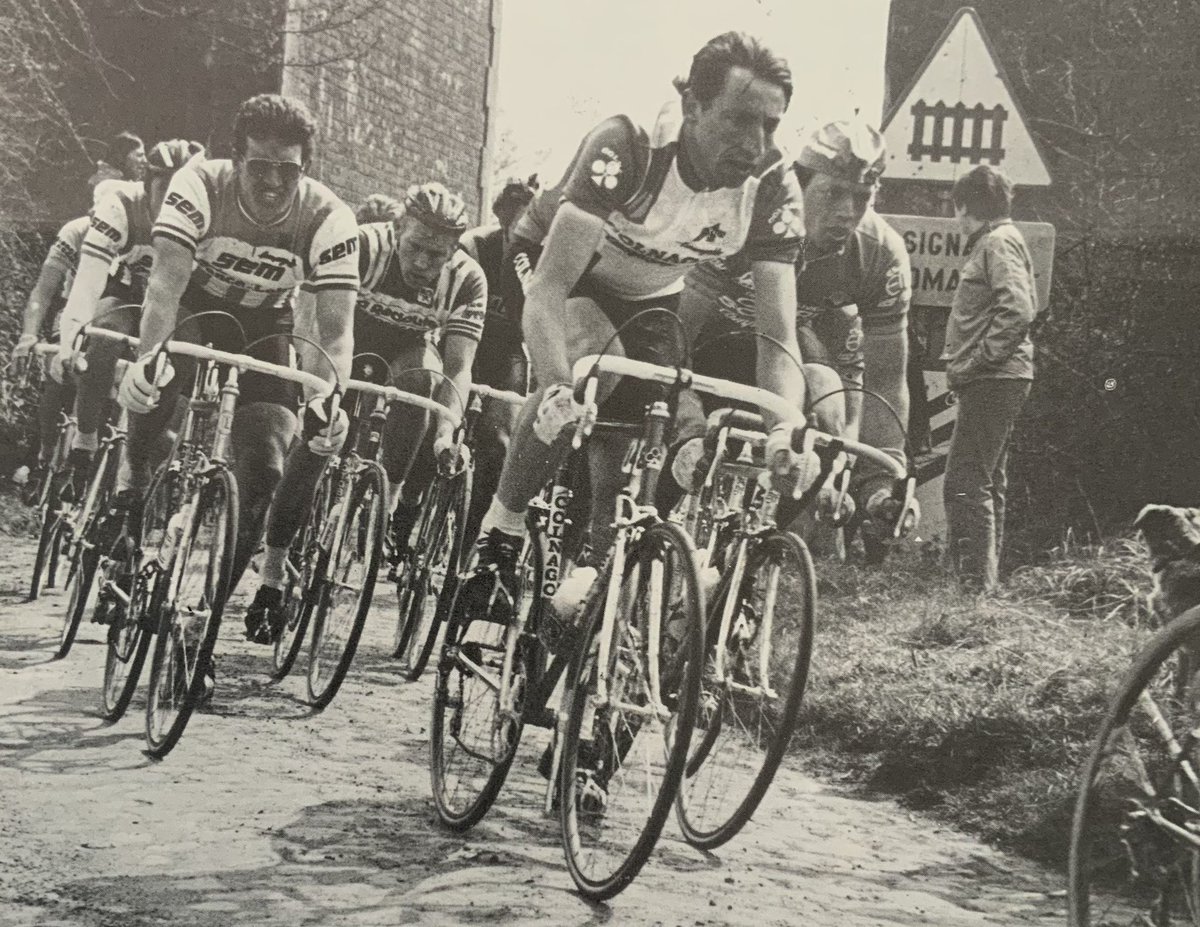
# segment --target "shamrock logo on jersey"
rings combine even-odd
[[[621,160],[611,149],[606,148],[601,151],[602,157],[596,159],[591,163],[592,179],[597,186],[607,190],[613,190],[617,185],[619,175],[621,171]]]
[[[801,209],[796,203],[785,203],[771,217],[771,226],[774,233],[782,237],[802,237],[804,233],[804,224]]]

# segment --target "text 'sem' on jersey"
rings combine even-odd
[[[534,242],[542,242],[563,201],[604,220],[604,234],[585,279],[620,298],[638,301],[681,291],[684,277],[691,266],[742,252],[752,259],[793,263],[800,253],[804,235],[802,195],[796,180],[777,150],[769,151],[756,171],[738,187],[697,191],[681,175],[678,157],[682,111],[678,100],[664,106],[649,134],[626,116],[611,117],[591,132],[578,149],[562,183],[538,194],[513,233]]]
[[[50,247],[45,262],[59,267],[63,274],[63,285],[59,295],[64,299],[68,296],[78,264],[82,246],[89,224],[89,216],[84,215],[69,221],[62,226]]]
[[[110,278],[142,295],[153,264],[152,223],[146,190],[144,184],[106,181],[97,185],[90,222],[82,246],[82,254],[102,260],[110,265]]]
[[[276,308],[284,304],[295,287],[304,282],[316,291],[327,288],[356,290],[358,285],[358,234],[353,212],[325,186],[308,177],[302,177],[290,210],[280,219],[266,226],[249,217],[237,197],[235,170],[230,160],[210,160],[189,164],[175,174],[152,232],[189,248],[195,255],[195,264],[184,303],[193,295],[206,303],[241,309]]]

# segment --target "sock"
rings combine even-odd
[[[99,444],[97,432],[89,433],[77,432],[73,440],[72,450],[84,450],[93,455],[98,449]]]
[[[504,533],[515,537],[524,538],[527,532],[525,521],[526,515],[525,511],[513,512],[503,505],[497,496],[492,501],[490,506],[482,520],[480,531],[481,537],[487,535],[494,527]]]
[[[288,551],[287,547],[274,547],[267,545],[265,549],[264,557],[260,573],[261,585],[282,591],[285,577],[285,563]]]

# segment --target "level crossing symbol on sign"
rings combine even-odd
[[[1050,176],[975,10],[960,8],[919,71],[915,80],[884,119],[883,133],[889,154],[885,178],[952,182],[978,164],[987,163],[1002,169],[1016,185],[1049,186]]]

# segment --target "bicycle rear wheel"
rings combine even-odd
[[[164,588],[158,561],[153,559],[140,569],[141,551],[157,551],[163,543],[167,524],[174,508],[177,473],[161,468],[151,482],[139,515],[140,527],[130,524],[130,516],[124,516],[119,525],[112,525],[112,536],[102,541],[98,572],[100,577],[98,606],[108,610],[104,677],[102,689],[104,718],[111,723],[123,716],[133,696],[156,628]]]
[[[57,577],[57,571],[72,506],[72,490],[70,486],[51,485],[42,508],[39,537],[28,601],[37,600],[44,589],[54,587]],[[56,479],[52,474],[46,479]]]
[[[309,516],[293,543],[288,555],[288,564],[298,572],[294,575],[288,569],[283,597],[287,618],[274,644],[271,676],[277,680],[284,678],[291,670],[303,646],[313,609],[317,590],[315,584],[321,552],[319,540],[332,493],[332,467],[327,467],[317,489]]]
[[[205,475],[196,491],[172,517],[183,515],[182,534],[174,556],[177,561],[162,582],[178,576],[178,589],[168,590],[160,611],[147,700],[146,729],[148,752],[159,759],[171,751],[178,741],[205,689],[204,673],[211,660],[230,583],[237,533],[238,507],[237,482],[230,472],[218,467]],[[186,508],[194,505],[189,532]]]
[[[708,616],[708,642],[698,723],[677,804],[678,820],[688,842],[704,850],[720,846],[738,833],[760,804],[790,743],[807,678],[813,640],[816,582],[811,556],[803,542],[791,532],[776,531],[752,543],[738,590],[731,589],[733,564],[728,565],[722,586]],[[722,675],[717,674],[715,649],[723,613],[731,596],[734,604],[726,640]]]
[[[309,659],[307,683],[310,703],[317,710],[326,707],[336,695],[353,660],[369,609],[381,556],[385,522],[386,483],[381,466],[368,461],[354,477],[348,496],[340,537],[334,539],[330,561],[324,577],[318,579],[320,586],[313,614],[314,627]]]
[[[695,722],[703,657],[703,608],[691,542],[674,524],[658,523],[647,528],[629,546],[617,604],[617,615],[607,673],[608,700],[598,703],[599,646],[595,638],[601,633],[605,597],[603,584],[588,601],[584,645],[577,654],[564,689],[568,719],[563,743],[559,787],[562,840],[569,870],[580,892],[592,900],[610,899],[628,885],[646,862],[661,832],[679,787]],[[659,653],[653,653],[649,639],[651,613],[661,615],[663,637]],[[660,667],[662,704],[655,707],[651,687],[652,660]]]
[[[449,480],[439,478],[435,484],[437,493],[429,513],[428,528],[419,537],[416,548],[420,552],[415,563],[414,578],[408,586],[408,627],[401,657],[407,681],[417,681],[424,671],[451,603],[463,544],[463,532],[470,493],[470,471]]]
[[[1069,918],[1073,926],[1200,924],[1200,720],[1200,607],[1189,609],[1156,634],[1136,658],[1110,708],[1085,767],[1072,826],[1069,865]]]

